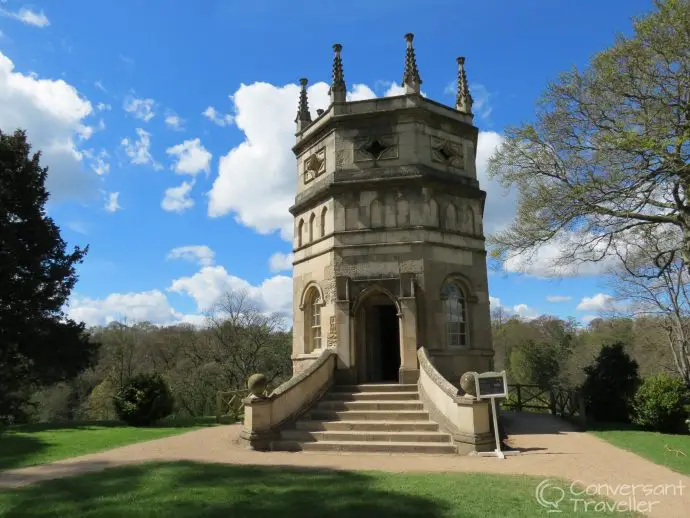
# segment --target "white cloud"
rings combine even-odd
[[[110,157],[106,150],[101,149],[96,156],[90,154],[86,156],[91,159],[91,168],[97,175],[102,176],[109,173],[110,169],[110,164],[106,160]]]
[[[243,84],[231,97],[235,110],[235,125],[244,132],[245,140],[219,159],[219,173],[209,193],[208,215],[216,218],[231,213],[238,222],[263,234],[268,234],[278,230],[284,240],[291,240],[293,223],[288,210],[294,199],[296,185],[295,160],[290,148],[294,145],[294,120],[300,87],[294,83],[279,87],[262,81],[247,85]],[[309,86],[308,93],[312,117],[316,119],[316,109],[329,106],[328,83],[320,82]],[[374,92],[365,85],[354,85],[348,95],[349,100],[374,98]],[[399,85],[388,83],[387,95],[398,94]]]
[[[503,264],[504,271],[517,272],[540,278],[587,276],[597,276],[607,272],[618,263],[616,256],[610,255],[599,261],[578,261],[570,260],[563,262],[562,259],[566,253],[571,252],[576,244],[582,242],[583,237],[572,233],[564,233],[558,238],[537,248],[533,253],[511,256]],[[602,240],[596,248],[603,253],[605,244]]]
[[[490,296],[489,298],[491,310],[503,309],[503,312],[508,316],[515,316],[521,319],[528,320],[532,320],[541,315],[537,311],[526,304],[517,304],[511,307],[504,306],[499,298]]]
[[[97,104],[96,108],[100,111],[109,111],[113,108],[112,107],[111,105],[106,103],[101,102]]]
[[[112,192],[107,194],[106,202],[104,207],[107,212],[114,213],[122,208],[118,202],[119,196],[119,192]]]
[[[365,84],[353,84],[351,90],[346,95],[346,99],[348,102],[355,101],[359,101],[364,100],[373,99],[377,97],[374,91]]]
[[[484,85],[478,84],[474,84],[470,86],[470,91],[473,98],[473,105],[472,110],[475,115],[485,120],[489,119],[493,109],[490,101],[492,94],[488,91]]]
[[[290,253],[287,254],[279,252],[276,252],[270,257],[269,262],[269,267],[271,272],[291,271],[293,267],[292,263],[294,259],[294,254]]]
[[[171,250],[167,257],[170,260],[179,259],[197,263],[201,266],[209,266],[214,264],[215,252],[209,247],[205,245],[192,245],[188,246],[177,247]]]
[[[130,95],[131,96],[126,97],[123,103],[123,109],[128,113],[132,114],[136,118],[148,122],[155,116],[154,107],[156,102],[152,99],[136,98]]]
[[[132,164],[141,165],[149,164],[156,170],[162,169],[162,167],[153,157],[150,151],[151,141],[151,134],[141,128],[136,128],[136,132],[138,136],[138,140],[131,140],[128,138],[122,138],[121,145]]]
[[[190,197],[190,195],[193,183],[184,182],[179,186],[169,188],[165,190],[164,197],[161,203],[161,206],[165,211],[181,213],[193,207],[195,202]]]
[[[170,111],[168,111],[164,120],[165,124],[171,129],[178,131],[184,131],[184,126],[185,120],[175,113]]]
[[[174,146],[167,149],[166,153],[172,156],[177,161],[173,166],[173,170],[179,174],[188,174],[194,176],[203,171],[207,173],[210,171],[210,164],[212,156],[201,143],[199,137],[191,140],[187,140],[180,144]]]
[[[596,319],[599,318],[597,315],[585,315],[581,317],[580,316],[580,321],[585,322],[583,323],[589,324],[591,321]]]
[[[107,89],[106,89],[103,84],[100,80],[94,82],[94,86],[100,90],[105,93],[107,93]],[[108,104],[107,106],[109,106]],[[109,107],[108,109],[110,109]]]
[[[173,281],[167,291],[188,295],[196,301],[198,312],[203,312],[212,308],[214,304],[218,302],[224,294],[230,291],[245,291],[258,305],[261,311],[290,313],[292,309],[292,277],[278,275],[267,279],[257,286],[253,286],[245,280],[231,275],[221,266],[208,266],[202,268],[199,272],[189,277],[183,277]]]
[[[572,296],[551,295],[546,297],[547,302],[555,303],[566,302],[572,300]]]
[[[202,115],[209,119],[209,120],[222,127],[232,124],[233,120],[233,116],[229,114],[223,114],[219,112],[212,106],[208,106],[202,113]]]
[[[33,150],[42,152],[41,163],[49,168],[46,186],[51,195],[51,201],[57,202],[72,199],[94,198],[98,196],[98,190],[95,178],[82,165],[83,156],[75,143],[75,136],[83,131],[84,121],[94,110],[88,100],[80,96],[74,87],[63,80],[52,80],[24,74],[15,71],[11,60],[0,51],[0,127],[8,134],[19,128],[26,130],[28,140],[32,145]]]
[[[67,313],[72,319],[85,322],[89,326],[102,326],[114,321],[126,321],[133,323],[148,321],[158,324],[172,324],[178,321],[184,320],[184,316],[177,312],[171,307],[165,294],[158,289],[144,292],[132,293],[113,293],[103,299],[94,299],[86,297],[73,296],[68,307]]]
[[[595,312],[602,311],[611,310],[615,308],[614,297],[610,295],[601,293],[598,293],[592,297],[583,297],[576,308],[577,311]]]
[[[21,7],[19,11],[13,12],[7,10],[3,8],[0,8],[0,14],[20,21],[26,24],[41,28],[43,28],[51,24],[43,11],[36,12],[28,8]]]
[[[503,141],[503,137],[499,133],[480,131],[478,141],[476,159],[477,178],[481,188],[487,192],[486,204],[484,214],[484,232],[488,235],[505,228],[514,220],[517,204],[517,195],[514,189],[506,190],[497,179],[488,179],[488,160]]]

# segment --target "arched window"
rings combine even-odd
[[[325,206],[322,210],[321,214],[320,223],[320,227],[321,237],[325,237],[326,225],[326,221],[327,209]]]
[[[463,292],[454,282],[449,282],[444,286],[441,294],[445,324],[446,338],[446,343],[448,347],[464,347],[468,345],[467,311],[466,300]]]
[[[453,203],[449,203],[446,209],[445,226],[447,230],[455,230],[457,225],[457,211],[455,206]]]
[[[312,242],[315,236],[314,231],[315,219],[315,215],[316,214],[312,213],[309,220],[309,242]]]
[[[300,219],[298,226],[297,232],[298,242],[298,247],[301,247],[303,244],[304,220]]]
[[[315,288],[311,288],[307,298],[307,302],[305,306],[305,352],[310,352],[321,348],[321,311],[322,303],[319,291]]]
[[[370,208],[370,224],[371,228],[379,228],[384,226],[384,211],[382,203],[378,199],[374,199],[371,203]]]

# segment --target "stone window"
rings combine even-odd
[[[321,342],[322,338],[321,329],[321,312],[322,302],[318,291],[315,287],[310,290],[306,311],[305,320],[307,333],[305,333],[305,352],[311,352],[321,348]]]
[[[304,221],[305,220],[301,219],[300,220],[298,225],[297,234],[297,242],[298,240],[297,246],[302,248],[303,244],[304,222]]]
[[[309,220],[309,242],[313,241],[315,237],[314,229],[315,223],[315,214],[312,213]]]
[[[441,294],[441,298],[443,305],[443,313],[445,322],[446,342],[447,347],[451,348],[460,347],[466,347],[468,343],[467,312],[466,298],[461,288],[451,281],[444,286]]]
[[[322,210],[321,214],[320,223],[320,227],[321,237],[325,237],[326,225],[326,221],[327,209],[325,206]]]

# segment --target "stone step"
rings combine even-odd
[[[281,434],[282,440],[291,440],[303,442],[315,441],[338,442],[361,442],[365,441],[409,443],[443,443],[450,444],[451,440],[448,434],[437,432],[420,432],[416,431],[410,432],[386,431],[315,431],[293,430],[284,430]]]
[[[296,430],[315,431],[381,431],[404,432],[434,432],[439,431],[439,425],[431,421],[376,421],[372,420],[356,421],[328,421],[302,420],[295,423]]]
[[[357,410],[371,410],[394,411],[404,411],[423,410],[423,403],[416,401],[380,401],[376,400],[368,401],[349,401],[321,400],[317,405],[317,410],[331,410],[335,411],[348,410],[356,411]]]
[[[419,401],[419,395],[417,391],[402,391],[398,392],[330,392],[326,394],[322,400],[327,401],[335,400],[340,401],[362,401],[366,400],[391,401],[407,401],[405,400],[415,401]]]
[[[355,392],[359,393],[372,392],[404,392],[417,391],[417,384],[378,383],[371,383],[367,384],[347,385],[334,385],[331,390],[332,393],[339,392],[344,392],[351,393]]]
[[[308,413],[309,418],[313,420],[332,421],[361,421],[365,420],[378,421],[429,421],[429,415],[427,411],[413,410],[381,411],[381,410],[344,410],[322,409],[315,409]]]
[[[408,454],[457,454],[457,448],[453,444],[447,443],[392,442],[362,441],[324,441],[304,442],[288,440],[279,440],[272,443],[272,448],[277,451],[308,451],[331,452],[352,452],[375,453]]]

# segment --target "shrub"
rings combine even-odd
[[[138,426],[150,426],[158,420],[170,415],[173,409],[174,401],[171,391],[167,384],[159,374],[144,374],[133,376],[115,395],[113,401],[118,417],[129,425]]]
[[[637,424],[660,432],[679,433],[687,433],[686,419],[688,415],[684,405],[690,396],[689,390],[682,379],[666,374],[658,374],[646,378],[635,395],[633,403],[633,421]]]
[[[629,422],[631,412],[632,400],[639,385],[638,364],[624,350],[623,344],[619,342],[612,345],[604,345],[592,365],[585,367],[586,378],[582,387],[582,391],[585,402],[587,417],[597,421],[620,422]]]

